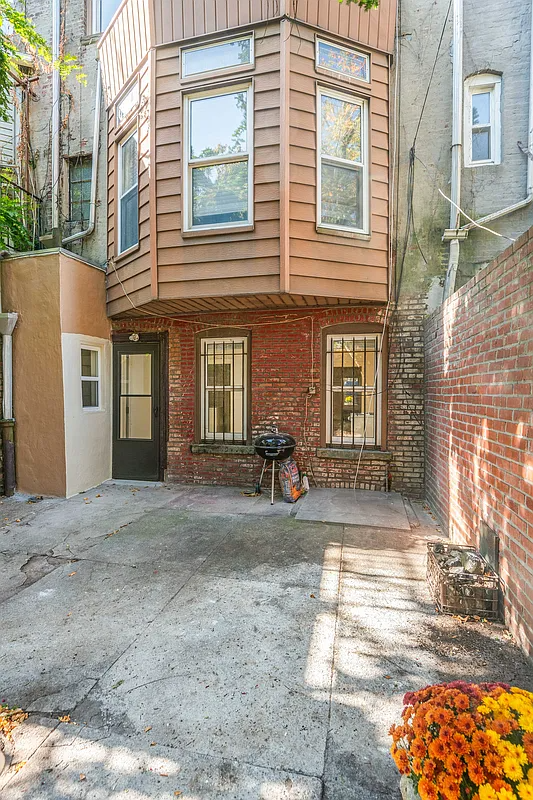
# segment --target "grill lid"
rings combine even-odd
[[[292,455],[296,446],[296,441],[290,434],[276,433],[264,433],[255,439],[254,446],[256,453],[265,459],[274,460],[282,460],[287,458]]]

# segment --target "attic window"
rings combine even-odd
[[[116,127],[118,128],[129,118],[136,109],[139,103],[139,86],[137,80],[116,104]]]
[[[203,73],[210,73],[225,70],[234,69],[241,66],[253,64],[253,35],[248,36],[187,49],[182,51],[182,76],[186,77]]]
[[[355,80],[369,82],[369,56],[354,50],[322,40],[317,39],[316,44],[316,67],[321,68]]]

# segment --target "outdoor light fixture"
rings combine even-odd
[[[140,338],[139,334],[135,332],[129,336],[129,341],[134,342],[138,342]]]

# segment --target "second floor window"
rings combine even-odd
[[[185,230],[241,226],[251,224],[253,187],[252,180],[252,94],[250,85],[187,96],[185,100],[185,134],[184,151],[186,158],[185,189]]]
[[[81,156],[69,160],[69,220],[72,222],[78,222],[84,225],[89,222],[90,214],[91,187],[92,167],[92,158],[89,156]]]
[[[138,213],[138,134],[136,129],[126,137],[118,146],[118,250],[119,254],[138,244],[139,238]]]
[[[465,165],[470,167],[497,164],[501,163],[501,76],[493,74],[482,74],[469,77],[465,82],[465,106],[464,110],[465,118]]]
[[[318,97],[319,142],[318,189],[318,224],[323,227],[360,233],[369,233],[368,163],[367,158],[367,105],[365,100],[319,88]]]
[[[91,33],[95,34],[103,32],[108,26],[117,9],[120,4],[120,0],[92,0],[91,5],[91,13],[90,17],[91,21]]]

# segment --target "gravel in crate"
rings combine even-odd
[[[500,579],[489,564],[474,547],[441,542],[429,542],[427,557],[427,579],[431,594],[440,612],[457,615],[477,616],[490,620],[497,620],[500,616]],[[480,571],[476,573],[464,569],[465,561],[469,567]]]

